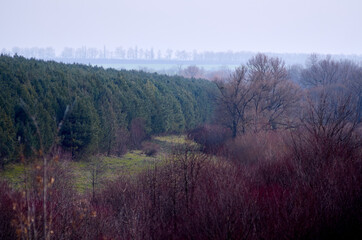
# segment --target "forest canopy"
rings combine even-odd
[[[213,110],[213,103],[212,98],[217,91],[216,86],[210,81],[198,79],[187,79],[176,76],[169,76],[136,71],[116,70],[77,64],[67,64],[25,58],[17,56],[0,55],[0,147],[1,166],[17,158],[20,148],[26,156],[32,155],[39,146],[41,140],[45,150],[50,148],[56,140],[65,150],[71,151],[73,156],[94,152],[112,154],[116,154],[127,144],[124,139],[132,137],[132,131],[143,131],[144,135],[166,133],[179,133],[197,126],[210,120]]]

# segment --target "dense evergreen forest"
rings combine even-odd
[[[65,64],[48,61],[43,61],[16,56],[12,57],[1,54],[0,61],[0,158],[1,166],[18,158],[20,151],[29,157],[42,146],[46,152],[55,143],[77,158],[90,153],[121,154],[127,146],[136,147],[148,134],[173,133],[179,133],[192,128],[209,120],[213,111],[212,98],[217,90],[216,86],[210,81],[146,73],[141,71],[120,71],[77,64]]]

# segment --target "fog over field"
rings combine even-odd
[[[14,47],[27,48],[37,47],[42,48],[53,47],[57,55],[61,54],[65,47],[76,48],[84,47],[101,49],[105,47],[112,49],[122,46],[127,49],[135,46],[146,49],[154,48],[165,52],[167,49],[193,51],[239,51],[289,53],[353,54],[362,54],[362,31],[360,31],[362,23],[362,2],[358,0],[307,0],[303,1],[277,0],[273,1],[263,0],[227,0],[223,1],[191,0],[178,1],[160,0],[149,1],[143,0],[126,1],[122,0],[69,0],[57,1],[35,0],[31,1],[23,0],[1,1],[0,6],[3,11],[0,16],[0,28],[2,35],[0,39],[0,50],[5,49],[9,51]]]

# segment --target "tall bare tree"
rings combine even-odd
[[[263,54],[259,54],[250,59],[246,66],[242,66],[238,68],[231,74],[229,78],[223,81],[219,80],[215,81],[220,92],[218,99],[219,111],[219,120],[226,126],[231,129],[233,138],[234,138],[240,133],[245,133],[249,128],[256,132],[263,130],[272,130],[283,127],[291,127],[294,122],[294,114],[299,102],[300,96],[299,88],[289,80],[288,72],[283,61],[278,58],[271,58]]]
[[[297,106],[299,99],[299,88],[289,80],[288,72],[283,61],[278,58],[270,58],[263,54],[259,54],[249,60],[247,64],[248,68],[248,76],[254,97],[251,104],[252,106],[251,113],[253,120],[253,127],[256,132],[262,129],[275,129],[281,127],[290,127],[292,120],[293,112]]]
[[[220,94],[217,99],[219,106],[219,116],[223,124],[231,130],[233,139],[237,136],[240,130],[244,134],[249,119],[246,114],[247,109],[254,96],[251,90],[250,86],[246,77],[247,69],[244,65],[235,70],[235,72],[230,75],[229,79],[224,80],[216,79],[215,82],[220,92]]]
[[[340,81],[344,77],[340,77],[346,73],[342,73],[341,65],[336,61],[331,58],[331,56],[328,56],[324,59],[320,59],[317,55],[313,54],[309,57],[307,64],[307,68],[302,71],[301,76],[301,82],[304,86],[308,87],[312,87],[323,86],[334,84]]]
[[[321,59],[316,55],[311,55],[309,62],[306,68],[301,71],[301,83],[308,89],[315,93],[318,88],[320,93],[322,89],[328,94],[333,94],[335,100],[347,97],[351,98],[350,104],[353,104],[359,121],[361,120],[362,104],[362,67],[353,62],[346,60],[334,61],[329,55],[325,59]]]

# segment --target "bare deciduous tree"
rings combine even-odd
[[[251,114],[253,117],[253,127],[255,132],[260,130],[275,129],[281,126],[286,127],[290,127],[292,120],[293,112],[299,100],[299,88],[289,80],[288,72],[283,61],[278,58],[270,58],[263,54],[257,54],[254,58],[250,59],[247,65],[249,70],[249,79],[254,97],[252,101],[252,110]]]
[[[346,60],[337,61],[333,60],[328,56],[324,59],[320,59],[315,55],[311,55],[308,66],[301,71],[301,83],[309,89],[317,89],[332,93],[336,97],[350,96],[351,100],[350,103],[356,103],[354,106],[358,116],[358,122],[361,118],[362,106],[362,67],[350,61]]]
[[[190,65],[192,66],[189,66],[185,69],[182,71],[182,75],[185,77],[190,78],[199,78],[203,77],[203,69],[200,68],[195,65]]]
[[[343,66],[338,62],[332,59],[331,56],[328,56],[324,59],[319,59],[317,55],[313,54],[312,53],[307,64],[307,68],[301,72],[301,82],[304,86],[309,87],[313,87],[324,86],[328,85],[335,84],[342,81],[347,75],[346,71],[348,68],[347,66]]]
[[[288,72],[283,61],[278,58],[270,58],[262,54],[257,54],[254,58],[250,59],[247,65],[236,69],[227,81],[216,80],[217,86],[221,93],[218,99],[220,120],[229,128],[231,129],[233,138],[237,136],[238,132],[244,133],[250,127],[256,132],[263,130],[273,130],[282,127],[289,127],[293,125],[295,110],[298,105],[300,93],[299,88],[289,80]]]
[[[219,115],[222,122],[226,127],[230,128],[232,133],[232,137],[235,138],[238,134],[240,128],[241,132],[245,132],[248,119],[246,112],[247,108],[254,97],[251,90],[246,77],[247,69],[244,65],[235,70],[226,81],[216,80],[215,82],[220,92],[220,95],[217,99],[219,106]]]
[[[356,107],[356,102],[353,101],[353,96],[350,94],[342,93],[336,89],[329,89],[325,87],[320,88],[313,88],[308,91],[306,105],[304,108],[302,119],[303,126],[311,137],[311,146],[315,145],[315,143],[322,147],[324,152],[329,152],[336,151],[336,144],[340,145],[341,148],[345,149],[354,148],[351,143],[355,135],[355,131],[358,126],[358,112],[355,111]],[[334,145],[333,146],[329,145],[331,141]],[[315,149],[316,151],[320,151],[320,149]]]

